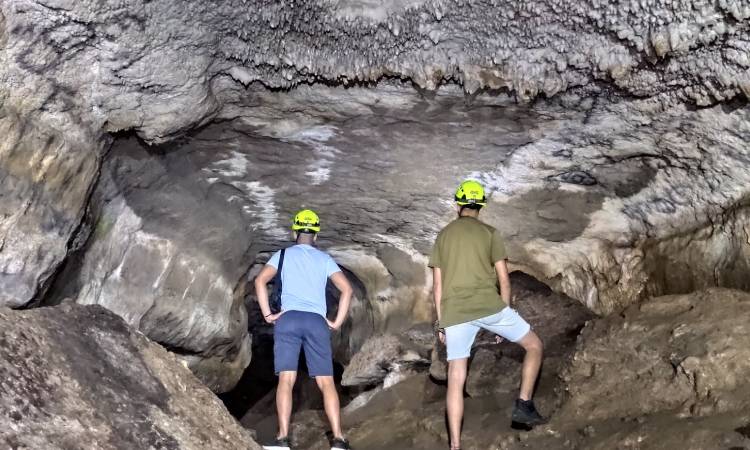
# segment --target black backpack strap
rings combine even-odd
[[[271,298],[270,305],[272,313],[277,313],[281,311],[281,307],[282,281],[282,276],[283,266],[285,255],[285,250],[287,249],[282,249],[280,255],[277,271],[274,277],[274,289]]]
[[[277,274],[275,275],[277,279],[279,288],[279,295],[281,292],[281,285],[282,287],[281,275],[283,270],[283,266],[285,257],[285,248],[281,250],[278,267]]]

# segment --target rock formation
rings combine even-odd
[[[464,446],[471,448],[510,449],[547,448],[554,449],[575,448],[598,449],[627,448],[651,449],[680,448],[710,449],[745,448],[750,444],[747,373],[749,360],[746,353],[750,347],[747,318],[750,297],[747,293],[723,289],[712,289],[691,294],[657,297],[626,309],[623,314],[589,320],[576,343],[562,335],[546,342],[550,355],[545,363],[535,400],[551,416],[551,422],[530,432],[511,429],[510,408],[517,385],[518,364],[487,343],[475,349],[469,373],[489,367],[476,359],[482,354],[499,355],[498,361],[508,360],[508,365],[495,364],[493,374],[479,373],[483,383],[468,383],[464,427]],[[441,448],[447,440],[444,419],[444,388],[430,381],[424,374],[413,376],[368,398],[367,406],[345,412],[344,421],[356,448],[371,450],[400,446],[422,450]],[[307,411],[295,416],[300,423],[297,436],[302,447],[317,450],[325,448],[325,442],[319,436],[320,418]],[[537,291],[525,307],[546,303]],[[551,321],[537,326],[540,333]]]
[[[90,202],[90,213],[83,226],[92,231],[83,248],[71,257],[51,296],[60,299],[70,298],[81,304],[99,304],[122,316],[127,322],[187,361],[195,374],[217,393],[231,390],[249,363],[251,342],[247,330],[247,316],[241,295],[235,293],[235,286],[247,267],[253,234],[248,223],[234,210],[209,201],[215,193],[185,179],[178,166],[163,165],[134,139],[110,153],[102,169],[99,185]]]
[[[8,211],[3,220],[3,304],[19,306],[38,298],[63,259],[80,221],[97,169],[106,131],[134,130],[149,143],[163,142],[217,118],[237,115],[235,105],[258,106],[264,95],[252,96],[240,86],[258,81],[269,87],[286,87],[321,80],[344,84],[402,78],[430,91],[444,84],[459,83],[468,94],[484,89],[507,89],[523,101],[544,93],[546,97],[580,87],[585,97],[651,98],[659,106],[648,115],[659,117],[664,106],[679,101],[705,106],[727,101],[748,90],[747,62],[749,6],[737,0],[694,7],[664,0],[652,4],[550,1],[496,6],[480,2],[417,1],[408,3],[310,2],[304,4],[257,2],[187,2],[179,6],[135,1],[117,8],[95,2],[58,0],[54,4],[27,0],[3,2],[0,25],[3,128],[14,138],[3,141],[3,167],[24,181],[6,187]],[[572,269],[562,270],[563,289],[601,312],[613,310],[642,289],[641,273],[597,273],[602,265],[632,266],[645,257],[608,250],[575,276]],[[560,157],[572,153],[570,164],[537,180],[561,181],[570,186],[612,185],[576,165],[581,142],[560,145],[543,139],[528,151],[539,156],[547,149]],[[639,141],[626,138],[605,157],[630,167],[638,161],[674,168],[687,157],[671,148],[671,137],[644,142],[671,151],[660,158],[639,150]],[[601,117],[594,122],[604,125],[614,116],[626,119],[638,113],[624,105],[611,111],[582,108],[581,117]],[[683,187],[671,185],[672,171],[657,168],[662,191],[646,193],[656,199],[685,195]],[[671,200],[653,201],[650,215],[627,209],[638,224],[669,212]],[[63,193],[54,191],[54,179],[75,182]],[[722,213],[736,207],[738,196],[726,197]],[[36,227],[48,217],[55,217],[53,228]],[[53,204],[64,208],[63,214],[43,210]],[[627,120],[636,130],[645,118]],[[716,131],[695,130],[711,140]],[[43,178],[45,196],[34,194]],[[22,173],[20,167],[34,167],[39,173]],[[634,278],[633,286],[620,286],[625,278]],[[319,101],[321,89],[306,96]],[[319,134],[299,138],[320,142]],[[538,271],[548,274],[555,271],[547,266]],[[508,170],[503,157],[495,162]],[[320,175],[331,168],[315,167]],[[283,94],[274,103],[285,102]]]
[[[229,414],[220,402],[177,358],[130,327],[120,318],[102,307],[68,305],[24,311],[0,310],[0,390],[4,393],[0,399],[0,445],[4,448],[31,448],[39,450],[73,448],[112,450],[161,448],[166,449],[182,449],[261,450],[251,437]]]
[[[457,0],[271,2],[254,0],[161,2],[126,0],[116,4],[87,0],[0,0],[0,307],[25,308],[71,301],[105,306],[185,360],[198,377],[218,393],[232,388],[249,362],[251,345],[244,308],[248,275],[265,254],[286,244],[289,215],[302,206],[318,209],[325,223],[320,242],[360,283],[353,332],[336,342],[338,363],[346,363],[371,335],[397,335],[433,319],[426,259],[435,233],[455,215],[449,201],[461,178],[479,177],[493,194],[483,217],[506,235],[512,264],[601,315],[619,312],[653,295],[680,294],[715,286],[750,290],[748,228],[750,112],[750,5],[740,0],[710,2],[563,0],[512,2]],[[489,368],[495,356],[483,352]]]
[[[585,421],[593,421],[608,417],[636,417],[664,411],[676,411],[681,417],[701,417],[736,411],[750,411],[750,386],[746,381],[750,375],[750,359],[747,354],[750,332],[746,318],[750,308],[750,295],[730,290],[714,289],[692,294],[660,297],[627,309],[621,316],[592,322],[583,332],[579,349],[565,377],[569,399],[562,414]],[[627,393],[615,386],[627,386]]]

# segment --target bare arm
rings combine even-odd
[[[329,321],[329,325],[332,329],[337,330],[341,327],[346,319],[349,309],[353,292],[353,290],[348,280],[344,274],[340,271],[331,275],[330,279],[336,287],[341,293],[337,315],[333,322]]]
[[[280,314],[272,314],[270,309],[267,284],[275,277],[277,270],[272,266],[266,264],[254,281],[256,296],[264,318],[268,323],[272,323],[277,319]]]
[[[507,260],[503,259],[495,263],[495,269],[498,279],[500,286],[501,294],[502,298],[507,305],[511,307],[511,286],[507,264]]]
[[[435,305],[437,316],[438,321],[442,320],[441,319],[441,306],[442,290],[442,286],[441,269],[437,267],[433,267],[433,297]]]

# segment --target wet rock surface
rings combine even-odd
[[[9,448],[57,449],[76,448],[117,450],[154,448],[171,449],[260,449],[245,430],[233,419],[215,396],[173,355],[132,329],[118,316],[99,306],[68,305],[24,311],[0,310],[0,389],[4,393],[0,399],[0,445]]]

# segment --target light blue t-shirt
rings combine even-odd
[[[326,299],[326,284],[329,277],[335,273],[341,270],[331,256],[309,245],[299,244],[286,249],[284,262],[281,275],[282,281],[282,294],[281,299],[282,311],[298,311],[313,312],[325,317],[327,312]],[[280,251],[277,251],[266,264],[278,269]]]

